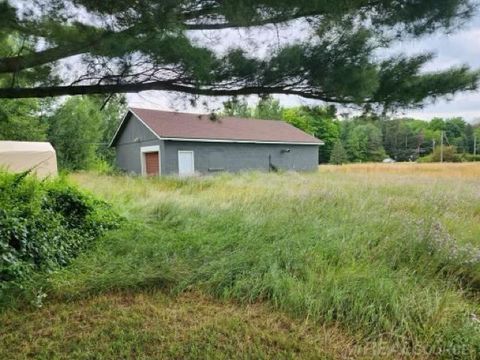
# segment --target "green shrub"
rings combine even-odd
[[[78,190],[70,185],[63,179],[40,181],[27,173],[15,174],[0,172],[0,290],[12,285],[19,285],[36,271],[48,271],[65,265],[108,229],[116,227],[121,219],[111,209],[109,205],[92,197]]]
[[[453,146],[445,146],[443,149],[443,161],[446,162],[461,162],[462,160],[461,156],[457,153],[457,149]],[[419,159],[418,162],[424,163],[431,162],[440,162],[442,157],[441,152],[441,147],[436,147],[434,151],[430,154]]]
[[[92,171],[96,172],[100,174],[111,175],[115,174],[116,170],[114,166],[112,164],[105,160],[100,158],[96,158],[89,167],[89,170]]]
[[[461,157],[462,161],[467,162],[473,162],[475,161],[480,162],[480,155],[476,155],[465,153],[466,154],[462,154]]]

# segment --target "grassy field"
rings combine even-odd
[[[72,181],[110,202],[128,221],[120,230],[109,233],[96,248],[80,257],[69,267],[26,287],[38,297],[47,296],[41,309],[23,305],[5,309],[0,315],[0,358],[22,358],[28,356],[40,358],[344,358],[479,358],[480,348],[480,164],[365,164],[321,167],[319,172],[308,174],[287,173],[273,174],[251,173],[187,179],[146,179],[78,173],[71,176]]]
[[[410,175],[426,177],[468,178],[480,179],[480,162],[478,163],[450,163],[446,164],[436,163],[401,163],[387,164],[379,163],[357,164],[352,164],[341,166],[337,166],[325,165],[321,167],[321,172],[352,173],[356,172],[361,173],[374,173],[406,175]]]

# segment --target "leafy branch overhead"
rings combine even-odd
[[[401,39],[414,39],[438,31],[454,31],[472,16],[476,8],[472,0],[380,0],[344,0],[335,2],[324,0],[183,0],[179,1],[163,0],[33,0],[27,7],[16,1],[0,2],[0,45],[7,41],[14,42],[16,51],[10,51],[11,46],[0,47],[0,98],[19,98],[101,93],[136,92],[147,90],[165,90],[194,95],[227,96],[257,94],[292,94],[333,103],[365,105],[390,108],[419,106],[438,97],[476,88],[480,73],[463,66],[436,72],[423,72],[423,67],[433,59],[431,54],[408,56],[400,53],[384,56]],[[246,29],[257,38],[273,25],[292,35],[283,45],[275,39],[267,39],[267,52],[248,49],[235,31],[237,41],[229,41],[230,29]],[[225,40],[220,45],[198,41],[199,34],[206,38],[215,35]]]

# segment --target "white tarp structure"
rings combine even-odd
[[[46,142],[34,142],[12,141],[0,141],[0,169],[4,169],[13,172],[20,172],[30,170],[38,175],[38,177],[43,178],[57,175],[57,165],[56,152],[50,143]]]

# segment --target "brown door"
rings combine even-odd
[[[146,172],[147,176],[155,176],[159,175],[159,153],[157,152],[147,152],[149,153],[145,153],[145,160]]]

